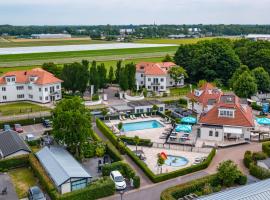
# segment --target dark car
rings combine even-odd
[[[5,124],[3,130],[6,131],[10,131],[11,129],[10,125],[9,124]]]
[[[48,119],[44,119],[43,122],[42,122],[44,127],[48,128],[52,126],[52,122]]]
[[[38,186],[35,186],[31,187],[28,191],[28,196],[29,200],[46,200],[46,198],[44,194]]]
[[[21,125],[19,124],[14,124],[14,130],[19,133],[22,133],[23,131],[23,129]]]

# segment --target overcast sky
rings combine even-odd
[[[25,25],[65,25],[63,24],[75,25],[117,24],[150,24],[154,23],[159,24],[222,24],[270,24],[270,0],[0,0],[0,24]]]

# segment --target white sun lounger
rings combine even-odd
[[[141,114],[141,117],[144,118],[145,118],[144,114]]]
[[[121,119],[126,120],[126,117],[124,116],[121,117],[123,118]]]
[[[144,114],[144,117],[146,118],[150,117],[146,114]]]
[[[138,118],[134,115],[133,114],[133,119],[137,119]]]

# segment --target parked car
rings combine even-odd
[[[9,124],[5,124],[3,130],[6,131],[10,131],[11,130],[11,126]]]
[[[28,196],[29,200],[46,200],[46,198],[44,194],[38,186],[35,186],[31,187],[28,191]]]
[[[21,125],[19,124],[14,124],[14,130],[19,133],[22,133],[23,131],[23,129]]]
[[[43,119],[42,123],[44,127],[49,128],[52,126],[52,122],[48,119]]]
[[[30,141],[34,141],[35,140],[35,136],[32,134],[27,134],[25,137],[25,141],[29,142]]]
[[[125,179],[120,172],[116,170],[117,171],[112,171],[110,174],[111,179],[114,181],[116,189],[119,190],[124,190],[126,188],[126,184]]]

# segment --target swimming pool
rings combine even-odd
[[[123,128],[124,132],[140,130],[148,129],[159,128],[164,127],[163,125],[156,120],[150,120],[148,121],[135,122],[129,123],[125,123],[123,124]]]
[[[189,162],[188,159],[184,158],[186,157],[176,156],[168,155],[166,161],[165,159],[165,164],[169,166],[175,167],[179,167],[184,166]]]

